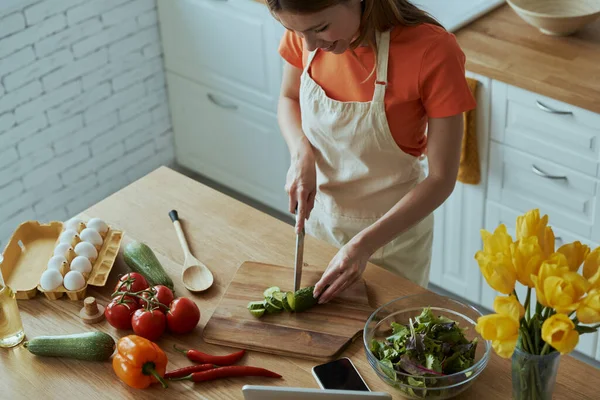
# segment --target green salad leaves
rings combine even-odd
[[[471,341],[467,340],[464,334],[464,329],[460,328],[457,322],[443,316],[436,317],[429,308],[424,308],[420,315],[406,325],[391,322],[392,334],[383,340],[372,339],[371,344],[371,351],[382,364],[382,370],[391,380],[419,388],[423,388],[416,391],[410,388],[404,389],[410,395],[414,397],[430,397],[442,394],[440,390],[432,391],[426,389],[435,387],[436,378],[461,372],[470,367],[474,364],[477,338]],[[465,375],[457,377],[456,381],[443,383],[444,387],[447,383],[457,383],[464,379]]]

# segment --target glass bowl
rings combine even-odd
[[[475,330],[476,322],[482,314],[475,308],[452,299],[429,292],[397,298],[379,308],[370,316],[365,326],[363,334],[364,345],[367,358],[370,364],[380,378],[389,385],[399,390],[403,396],[412,399],[421,399],[425,398],[446,399],[453,397],[467,389],[477,378],[487,365],[491,354],[491,343],[483,339]],[[380,341],[392,335],[391,323],[394,322],[408,326],[410,319],[414,320],[428,306],[436,317],[444,316],[456,322],[459,327],[463,328],[466,339],[470,341],[477,337],[477,343],[473,365],[460,372],[444,375],[432,375],[420,376],[407,374],[403,371],[381,362],[373,353],[370,345],[373,339]]]

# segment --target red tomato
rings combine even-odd
[[[149,285],[144,277],[140,274],[135,272],[131,272],[120,277],[118,282],[115,288],[115,292],[117,291],[121,291],[138,292],[142,290],[147,289]]]
[[[149,289],[154,293],[154,294],[159,303],[163,304],[166,307],[159,306],[159,310],[165,313],[168,311],[169,304],[174,300],[174,295],[172,291],[167,287],[163,285],[156,285]],[[146,307],[147,300],[140,299],[139,302],[141,307]],[[147,299],[150,295],[147,293],[145,293],[141,296]]]
[[[108,322],[114,327],[118,329],[128,330],[132,328],[131,318],[134,313],[140,306],[134,297],[121,295],[114,298],[108,305],[105,310],[105,316]]]
[[[166,319],[165,314],[158,310],[153,310],[151,311],[143,309],[137,309],[131,319],[133,330],[136,335],[143,337],[151,341],[155,341],[159,339],[164,332],[166,327]]]
[[[188,298],[182,297],[174,300],[170,305],[170,309],[167,315],[167,320],[168,328],[171,332],[181,334],[191,332],[197,325],[200,319],[200,311],[195,302]]]

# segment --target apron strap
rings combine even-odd
[[[388,66],[389,56],[390,34],[390,30],[376,34],[378,51],[377,58],[376,80],[375,85],[375,90],[373,102],[384,102],[385,94],[388,81]]]
[[[308,70],[314,59],[317,51],[319,49],[316,49],[309,53],[306,64],[304,68],[303,74],[308,74]]]

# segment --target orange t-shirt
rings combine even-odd
[[[468,87],[465,76],[465,57],[456,40],[454,35],[437,26],[429,24],[421,24],[416,26],[399,26],[393,29],[390,36],[390,48],[388,66],[388,85],[386,91],[385,104],[386,114],[392,135],[399,147],[408,154],[418,156],[424,153],[427,143],[425,132],[428,118],[439,118],[455,115],[475,108],[476,102]],[[358,101],[363,102],[372,100],[376,78],[374,73],[371,78],[363,83],[374,67],[375,59],[373,51],[369,46],[355,49],[356,58],[348,51],[340,55],[318,51],[309,69],[309,73],[315,82],[322,87],[329,97],[339,101]],[[282,38],[279,49],[280,54],[287,62],[300,69],[305,65],[309,53],[300,37],[291,31],[287,31]]]

